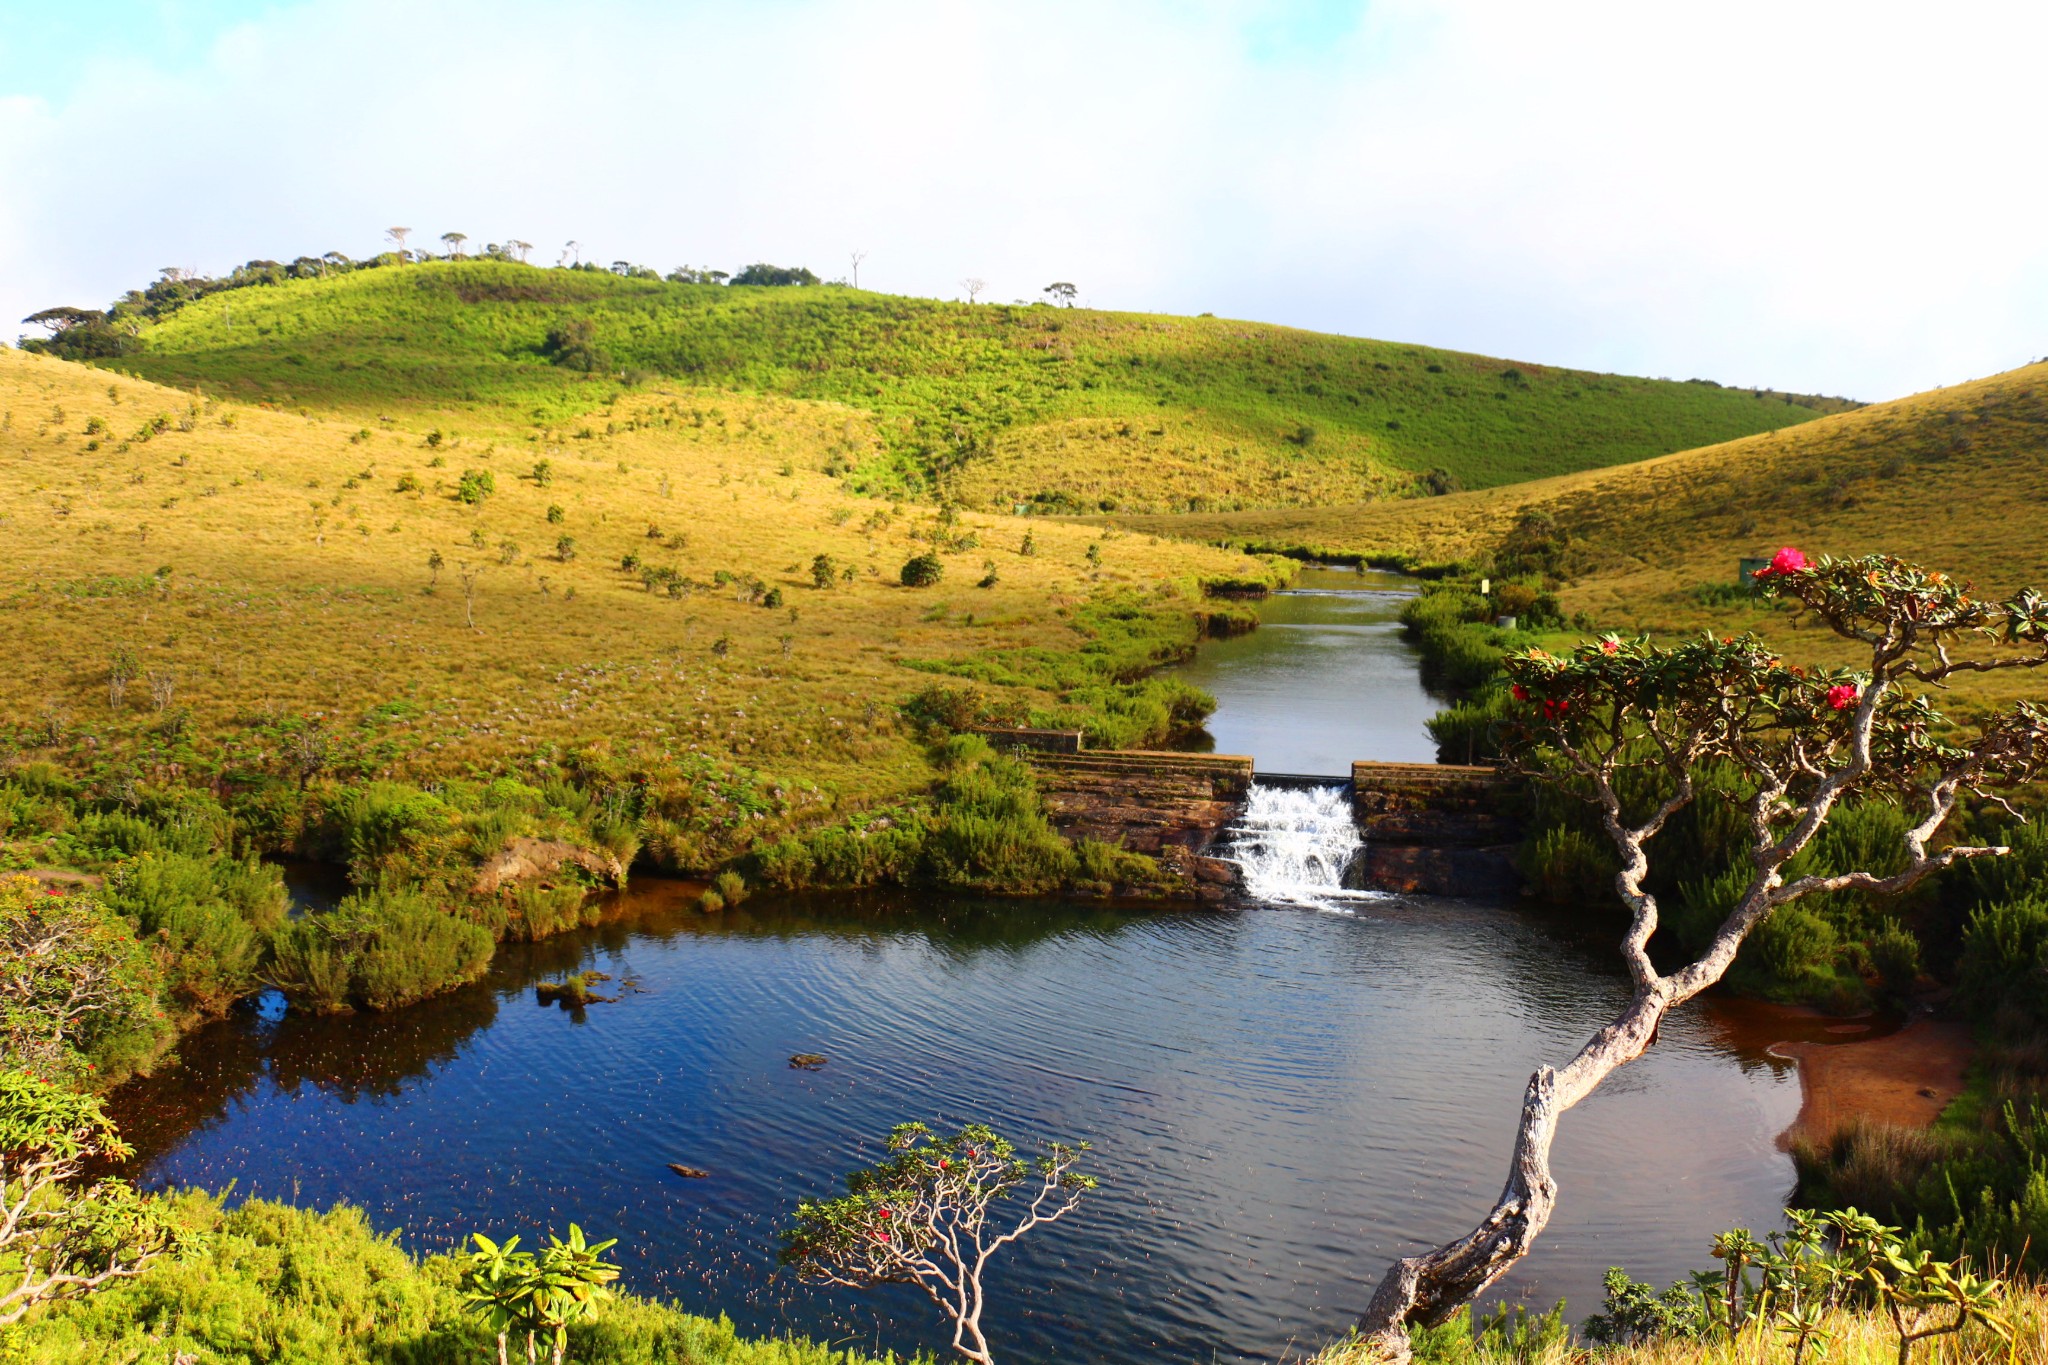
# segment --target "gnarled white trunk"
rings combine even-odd
[[[1409,1359],[1408,1325],[1435,1326],[1484,1291],[1525,1255],[1550,1218],[1558,1193],[1548,1159],[1561,1115],[1597,1088],[1610,1073],[1639,1056],[1655,1041],[1659,1025],[1672,1004],[1666,983],[1655,980],[1638,988],[1629,1005],[1562,1069],[1541,1068],[1532,1076],[1525,1093],[1507,1182],[1495,1205],[1468,1235],[1423,1254],[1400,1259],[1389,1271],[1357,1325],[1358,1334],[1394,1362]]]

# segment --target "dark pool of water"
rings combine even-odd
[[[116,1104],[147,1184],[193,1183],[314,1204],[350,1199],[420,1249],[447,1248],[472,1229],[527,1237],[576,1219],[595,1235],[620,1237],[628,1288],[733,1316],[747,1332],[786,1331],[899,1350],[943,1340],[922,1298],[813,1291],[774,1271],[775,1234],[798,1199],[830,1192],[898,1120],[989,1121],[1010,1134],[1093,1140],[1102,1189],[1067,1221],[1032,1235],[996,1273],[993,1336],[1013,1361],[1268,1359],[1342,1331],[1391,1257],[1464,1231],[1498,1191],[1521,1087],[1533,1064],[1564,1059],[1624,995],[1608,958],[1511,911],[1385,901],[1352,916],[1266,909],[1142,916],[1063,905],[921,898],[748,905],[718,918],[684,908],[687,888],[655,883],[636,891],[618,923],[503,955],[487,982],[390,1016],[238,1018],[187,1039],[183,1066],[120,1091]],[[1792,1173],[1770,1140],[1797,1111],[1791,1072],[1737,1045],[1695,1008],[1670,1020],[1657,1047],[1567,1117],[1557,1148],[1560,1213],[1506,1292],[1586,1312],[1610,1263],[1661,1282],[1705,1263],[1709,1236],[1726,1225],[1772,1226]],[[587,966],[620,979],[623,999],[575,1014],[534,1004],[534,980]],[[664,1169],[671,1160],[710,1171],[709,1180],[682,1181]],[[827,1053],[823,1071],[792,1070],[795,1052]]]
[[[1435,762],[1436,751],[1423,726],[1442,704],[1420,685],[1416,652],[1401,638],[1397,613],[1415,590],[1414,580],[1393,574],[1309,566],[1291,591],[1274,594],[1259,604],[1260,628],[1251,634],[1205,644],[1195,658],[1173,670],[1175,675],[1211,691],[1220,703],[1205,728],[1215,751],[1253,756],[1260,771],[1348,776],[1353,760]]]

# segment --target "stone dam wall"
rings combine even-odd
[[[1217,899],[1235,878],[1232,866],[1202,855],[1239,808],[1256,776],[1252,757],[1148,751],[1086,750],[1078,732],[989,728],[980,733],[1034,765],[1052,822],[1068,838],[1086,837],[1163,857],[1197,883],[1204,899]],[[1413,894],[1490,898],[1514,895],[1521,884],[1510,855],[1518,834],[1513,786],[1491,766],[1357,762],[1350,779],[1354,810],[1366,846],[1350,872],[1354,886]],[[1290,786],[1318,780],[1286,775],[1275,779]]]
[[[1357,887],[1418,894],[1490,898],[1516,894],[1521,884],[1510,853],[1521,832],[1513,813],[1513,787],[1500,771],[1490,766],[1357,762],[1352,767],[1353,807],[1365,846],[1350,872]]]

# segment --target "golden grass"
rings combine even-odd
[[[1272,432],[1216,412],[1177,410],[1133,418],[1073,418],[1005,430],[990,455],[968,462],[953,476],[947,488],[970,507],[1027,503],[1039,489],[1059,489],[1085,509],[1112,511],[1167,502],[1224,508],[1343,503],[1371,494],[1404,490],[1412,481],[1412,474],[1388,462],[1367,437],[1344,430],[1316,436],[1309,451],[1274,438]]]
[[[1702,603],[1699,587],[1736,582],[1738,561],[1790,543],[1812,553],[1893,553],[1959,574],[2001,594],[2027,584],[2048,585],[2048,363],[1764,434],[1632,464],[1444,497],[1278,512],[1119,519],[1127,527],[1211,541],[1304,546],[1351,553],[1407,555],[1440,563],[1483,554],[1528,510],[1547,512],[1571,532],[1584,564],[1560,597],[1567,613],[1582,612],[1603,627],[1667,632],[1752,626],[1776,635],[1787,651],[1831,661],[1849,655],[1815,635],[1792,636],[1783,616]],[[2042,693],[2041,678],[2007,674],[1963,688],[1972,699],[1990,701]]]
[[[1792,1342],[1775,1331],[1751,1329],[1730,1340],[1708,1341],[1666,1340],[1644,1345],[1588,1348],[1575,1343],[1555,1343],[1520,1360],[1508,1355],[1472,1354],[1463,1365],[1697,1365],[1792,1365]],[[2048,1290],[2022,1286],[2012,1289],[2003,1314],[2014,1329],[2010,1345],[1980,1327],[1914,1344],[1911,1365],[2048,1365]],[[1804,1357],[1808,1365],[1897,1365],[1897,1339],[1888,1319],[1875,1312],[1836,1311],[1827,1318],[1825,1348],[1810,1342]],[[1312,1358],[1313,1365],[1369,1365],[1377,1358],[1360,1344],[1347,1342],[1330,1346]]]
[[[898,587],[896,572],[934,522],[933,511],[845,496],[820,457],[871,419],[836,405],[670,388],[643,388],[548,435],[486,415],[430,447],[425,420],[341,421],[222,403],[98,370],[0,347],[0,629],[12,646],[0,684],[0,714],[107,754],[157,719],[146,674],[169,676],[197,734],[229,734],[290,714],[351,726],[371,707],[402,699],[419,708],[387,727],[402,775],[498,768],[547,744],[603,740],[623,754],[637,748],[729,758],[854,796],[898,792],[925,779],[922,758],[891,726],[889,705],[927,680],[905,661],[1080,640],[1065,613],[1100,587],[1126,584],[1185,599],[1195,575],[1244,573],[1248,562],[1235,553],[1076,526],[967,514],[953,531],[979,536],[979,548],[947,554],[945,582],[924,591]],[[670,598],[619,567],[629,552],[707,584],[720,569],[781,591],[782,607],[746,604],[729,588]],[[118,709],[108,700],[108,663],[125,648],[144,670]],[[490,470],[497,492],[475,508],[452,496],[463,470]],[[857,570],[854,582],[813,587],[809,563],[821,552]],[[464,626],[463,570],[476,572],[475,630]],[[980,590],[984,560],[996,561],[1000,582]],[[530,475],[543,458],[553,467],[546,487]],[[562,535],[575,538],[573,559],[556,554]],[[158,414],[168,429],[137,439]],[[1028,530],[1039,552],[1017,553]],[[1084,556],[1100,540],[1100,567]]]

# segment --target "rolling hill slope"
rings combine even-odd
[[[397,411],[464,431],[569,427],[621,386],[654,380],[835,403],[859,415],[818,465],[865,492],[944,492],[970,507],[1064,511],[1167,511],[1319,505],[1408,492],[1434,470],[1437,485],[1483,487],[1627,461],[1802,422],[1849,403],[1758,391],[1604,375],[1223,319],[1123,314],[1045,306],[963,305],[829,287],[719,287],[489,261],[419,263],[236,289],[187,304],[143,328],[137,352],[112,363],[137,376],[228,397],[368,419]]]
[[[1126,526],[1197,539],[1443,562],[1483,556],[1526,514],[1548,516],[1571,537],[1574,580],[1561,596],[1565,607],[1606,628],[1683,629],[1761,624],[1784,630],[1783,617],[1762,617],[1732,595],[1739,561],[1790,543],[1812,553],[1893,553],[1964,575],[1994,593],[2048,583],[2048,363],[1829,417],[1797,427],[1632,464],[1444,497],[1262,513],[1119,519]],[[2048,678],[2005,678],[1998,694],[2041,695]]]
[[[917,663],[1017,651],[1171,651],[1194,639],[1200,577],[1259,575],[1265,566],[1230,552],[1069,525],[923,510],[856,498],[815,468],[853,415],[830,405],[648,386],[589,416],[591,439],[527,442],[447,434],[398,421],[344,422],[207,399],[65,361],[0,348],[0,626],[17,663],[0,675],[0,746],[61,756],[88,772],[133,762],[154,773],[276,771],[292,734],[316,728],[367,771],[426,778],[506,771],[581,744],[677,771],[736,764],[770,775],[784,805],[882,798],[921,786],[930,774],[895,705],[932,679]],[[945,565],[942,582],[919,590],[899,585],[900,565],[927,552]],[[1136,604],[1090,627],[1091,604],[1124,593]],[[1024,687],[1015,695],[1046,707],[1059,689]],[[1078,661],[1064,687],[1090,680]]]

